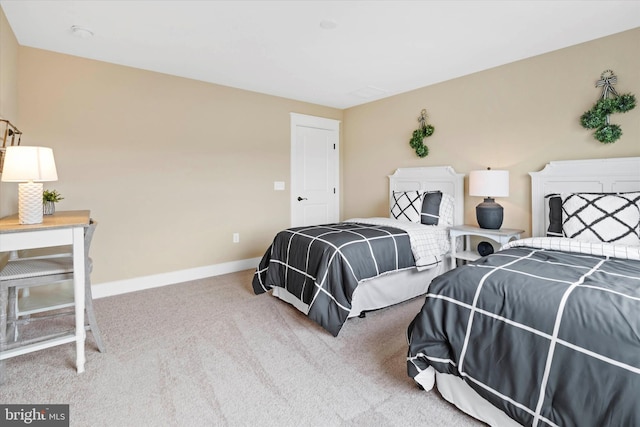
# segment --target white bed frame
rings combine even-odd
[[[454,169],[450,166],[439,166],[437,167],[426,167],[400,168],[396,170],[394,174],[388,176],[390,181],[389,192],[389,198],[390,206],[393,206],[393,191],[441,191],[449,194],[453,196],[455,201],[454,216],[454,225],[461,225],[464,221],[464,174],[456,173]]]
[[[532,236],[537,237],[545,236],[548,225],[549,212],[547,195],[565,192],[617,192],[640,191],[640,157],[564,161],[549,162],[541,171],[530,173],[532,181]],[[443,397],[471,416],[495,427],[514,427],[520,425],[501,411],[492,405],[478,394],[460,378],[456,376],[436,372],[436,382],[438,390]]]
[[[349,317],[356,317],[366,312],[386,307],[412,299],[426,293],[432,279],[448,270],[451,264],[449,259],[437,266],[420,272],[415,268],[393,273],[385,274],[375,278],[361,281],[352,296],[352,306]],[[452,195],[455,201],[454,210],[454,224],[462,224],[464,215],[464,174],[456,173],[452,166],[398,168],[389,178],[389,193],[390,207],[393,202],[392,195],[394,191],[440,191]],[[308,307],[284,288],[274,287],[271,294],[294,306],[303,313],[308,313]]]
[[[549,213],[548,198],[544,197],[550,194],[583,192],[602,193],[614,193],[640,190],[640,157],[628,157],[626,158],[598,159],[549,162],[540,172],[531,172],[532,188],[532,236],[537,237],[545,236],[549,223]]]
[[[434,268],[420,271],[414,268],[409,270],[382,275],[377,278],[361,281],[352,296],[352,307],[349,317],[359,316],[366,312],[386,307],[412,299],[426,293],[433,278],[449,270],[451,265],[450,258]],[[393,191],[440,191],[454,196],[454,225],[462,224],[464,215],[464,174],[459,174],[450,166],[399,168],[389,177],[389,210],[393,203]]]

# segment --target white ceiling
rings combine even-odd
[[[183,1],[86,0],[62,1],[5,0],[0,3],[20,45],[33,47],[118,64],[339,108],[350,107],[640,26],[640,1],[555,0],[443,1]],[[72,34],[72,25],[86,27],[94,33],[93,37],[83,39]],[[321,29],[323,20],[336,24],[334,29]]]

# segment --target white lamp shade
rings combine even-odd
[[[54,181],[58,180],[56,167],[52,149],[47,147],[27,146],[8,146],[6,149],[1,181],[8,182],[19,182],[36,181],[40,182],[47,181]]]
[[[490,197],[509,197],[509,171],[505,170],[489,170],[483,170],[471,171],[469,177],[469,196]]]

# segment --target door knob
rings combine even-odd
[[[297,198],[298,201],[307,200],[307,198],[303,198],[299,196]]]

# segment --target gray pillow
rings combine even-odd
[[[549,199],[548,203],[549,207],[549,225],[547,231],[547,237],[564,237],[562,225],[562,200],[559,194],[550,194],[544,197]]]
[[[438,191],[424,193],[420,218],[422,224],[429,225],[438,225],[440,217],[440,207],[442,199],[442,192]]]

